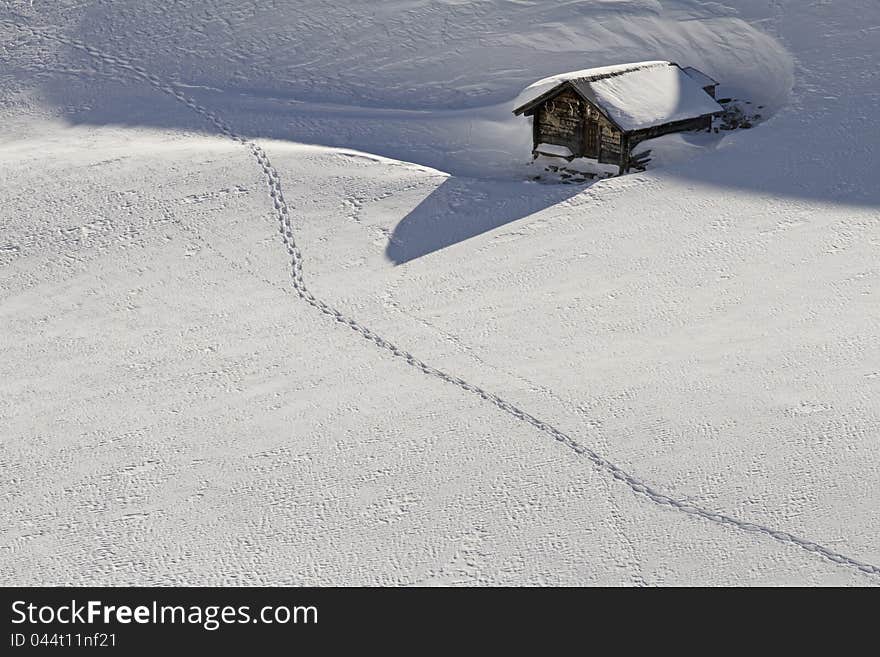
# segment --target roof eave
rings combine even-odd
[[[633,133],[673,124],[685,122],[707,117],[713,117],[717,115],[722,114],[724,109],[689,117],[666,122],[656,123],[627,130],[621,130],[625,133]]]
[[[554,96],[559,94],[566,87],[573,87],[568,80],[564,80],[557,85],[549,89],[543,93],[513,110],[513,115],[518,116],[525,113]]]
[[[566,80],[528,102],[513,110],[514,115],[518,116],[525,113],[562,92],[565,88],[569,88],[575,92],[582,100],[589,103],[594,107],[616,128],[622,132],[626,132],[610,115],[610,114],[593,99],[586,96],[584,94],[572,80]]]
[[[704,78],[712,82],[708,85],[700,85],[704,87],[708,86],[717,86],[721,83],[716,80],[701,70],[696,68],[692,66],[687,66],[683,67],[678,64],[674,64],[677,66],[687,75],[691,77],[687,71],[691,70],[699,74]]]

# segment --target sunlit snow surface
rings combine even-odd
[[[688,515],[650,501],[546,434],[477,395],[422,372],[297,297],[268,185],[252,152],[222,135],[198,113],[120,66],[140,66],[263,147],[281,179],[309,287],[315,295],[425,362],[524,409],[676,500],[797,535],[864,563],[880,565],[880,337],[875,115],[880,12],[875,2],[632,2],[300,2],[289,8],[250,2],[0,2],[0,464],[2,471],[0,566],[6,584],[876,584],[878,578],[784,542]],[[531,126],[510,113],[524,87],[565,70],[657,59],[695,66],[721,82],[718,94],[751,101],[765,115],[755,128],[724,135],[675,135],[654,144],[655,169],[588,185],[542,184],[530,181]]]

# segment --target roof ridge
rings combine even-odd
[[[676,63],[667,61],[660,61],[641,64],[634,65],[630,68],[626,68],[619,70],[574,78],[571,78],[565,81],[574,81],[574,80],[591,82],[627,74],[635,71],[666,66],[678,66]]]

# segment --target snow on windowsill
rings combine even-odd
[[[534,150],[534,152],[542,155],[546,155],[565,158],[570,158],[574,157],[572,151],[567,147],[559,145],[546,143],[540,143]]]

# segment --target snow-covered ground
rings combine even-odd
[[[877,183],[880,9],[874,0],[579,1],[435,0],[318,2],[25,0],[0,2],[0,565],[3,584],[877,584],[880,580],[880,258],[880,187]],[[654,59],[696,66],[722,83],[717,94],[762,104],[764,120],[750,131],[665,138],[649,171],[583,186],[531,182],[529,124],[510,113],[525,86],[561,71]]]

